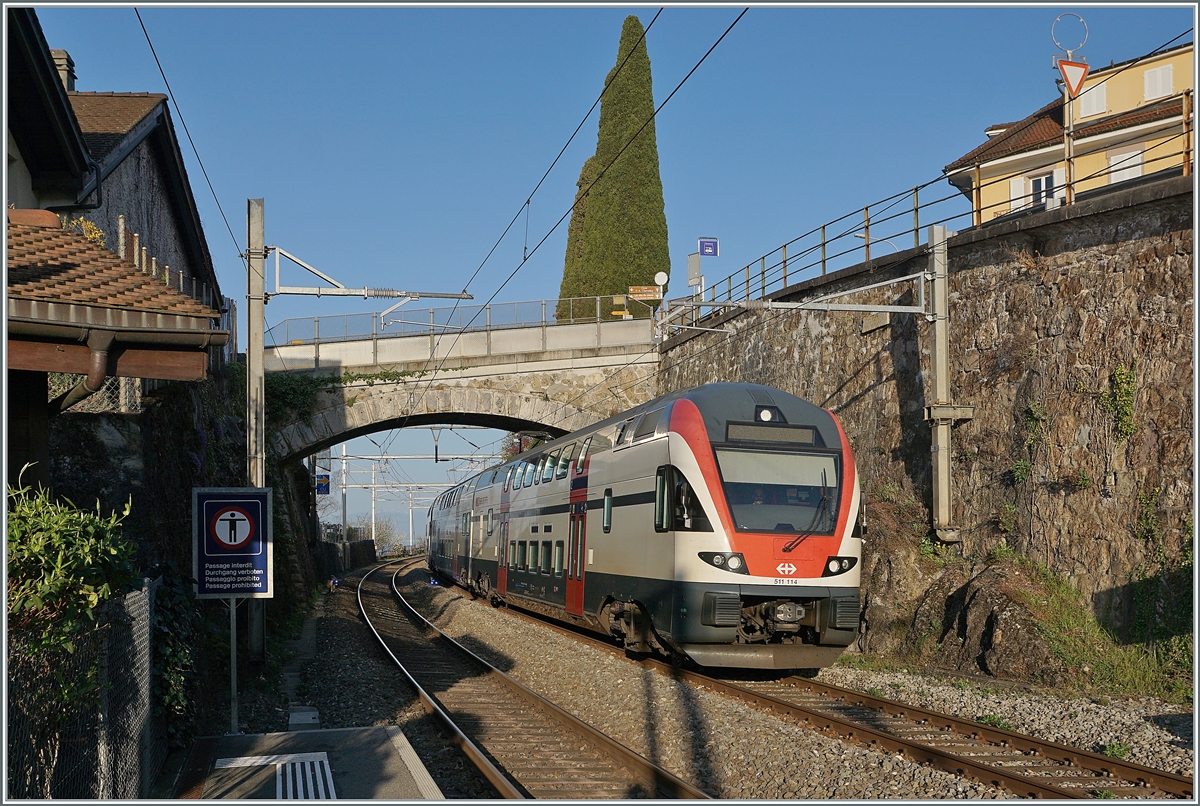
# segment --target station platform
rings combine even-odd
[[[291,731],[282,733],[233,735],[197,739],[176,781],[174,799],[244,799],[265,800],[287,799],[404,800],[445,799],[441,792],[398,727],[369,727]]]

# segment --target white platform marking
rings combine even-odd
[[[276,799],[337,799],[327,754],[326,752],[310,753],[288,754],[220,759],[213,764],[216,769],[239,767],[276,766]]]

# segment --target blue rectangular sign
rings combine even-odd
[[[700,238],[698,241],[698,251],[701,256],[719,257],[719,240],[715,238]]]
[[[197,598],[203,599],[236,597],[273,598],[271,583],[273,573],[272,497],[270,488],[193,488],[193,573]]]
[[[316,474],[316,493],[319,495],[330,495],[330,478],[329,474]]]

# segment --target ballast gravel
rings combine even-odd
[[[1006,792],[882,753],[806,731],[790,721],[748,708],[722,695],[680,683],[621,658],[586,646],[444,587],[429,585],[425,572],[412,572],[405,593],[425,613],[437,613],[436,625],[508,674],[674,774],[723,799],[970,799],[1010,797]],[[1193,774],[1193,714],[1180,707],[1151,699],[1116,700],[1106,704],[1090,699],[1060,699],[1016,688],[919,675],[833,667],[821,671],[819,681],[876,693],[926,708],[978,719],[993,714],[1016,730],[1096,752],[1112,742],[1130,746],[1127,760],[1186,775]],[[303,669],[305,704],[317,706],[323,728],[398,724],[448,798],[495,798],[492,787],[460,758],[420,706],[409,684],[386,658],[356,612],[353,596],[338,594],[326,602],[318,626],[318,657]]]

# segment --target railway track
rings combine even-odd
[[[505,675],[436,629],[406,601],[399,591],[397,577],[417,563],[410,563],[386,579],[383,565],[363,576],[358,588],[359,608],[366,622],[417,691],[423,704],[443,725],[466,756],[505,798],[599,799],[604,798],[708,798],[708,795],[607,737]]]
[[[633,658],[636,662],[677,679],[739,699],[750,706],[785,716],[825,734],[891,753],[899,753],[912,762],[924,764],[1026,797],[1059,799],[1074,798],[1194,798],[1193,779],[1182,776],[895,701],[798,677],[780,680],[733,683],[677,668],[651,658]],[[611,653],[626,657],[623,649],[597,637],[560,625],[534,612],[509,607],[510,614],[537,623]]]

